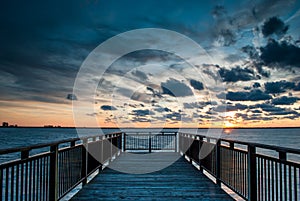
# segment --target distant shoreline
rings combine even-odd
[[[52,127],[34,126],[19,126],[17,127],[0,127],[1,128],[7,128],[11,129],[16,128],[14,129],[23,128],[34,128],[53,129],[100,129],[141,129],[181,129],[291,129],[300,128],[300,127],[240,127],[224,128],[215,127],[197,128],[185,127],[187,128],[169,127],[164,128],[160,127],[145,128],[141,127],[121,127],[123,128],[115,127],[62,127],[64,126],[58,127]]]

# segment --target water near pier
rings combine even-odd
[[[78,137],[76,129],[72,128],[0,128],[0,149],[3,149],[19,147],[28,146],[41,143],[48,143],[65,139]],[[275,128],[277,129],[224,129],[220,137],[228,139],[272,145],[293,148],[299,148],[300,140],[300,128],[295,128],[281,129]],[[80,129],[80,138],[84,135],[88,136],[101,134],[102,131],[104,134],[121,131],[118,129],[84,129]],[[177,129],[122,129],[122,131],[127,132],[153,132],[153,133],[162,131],[169,132],[167,131],[173,132],[179,130]],[[207,129],[184,129],[183,132],[198,133],[202,135],[207,135]],[[214,129],[210,132],[214,134]]]

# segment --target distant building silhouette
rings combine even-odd
[[[8,122],[3,122],[2,125],[2,127],[8,127],[9,126]]]

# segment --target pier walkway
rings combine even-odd
[[[89,183],[71,200],[74,201],[107,200],[157,200],[161,201],[168,200],[215,200],[233,200],[230,196],[223,191],[220,187],[216,185],[202,173],[186,161],[183,157],[179,157],[177,153],[152,153],[150,157],[146,157],[150,154],[133,154],[123,153]],[[170,159],[175,161],[172,165],[160,170],[146,174],[129,174],[116,171],[115,168],[124,168],[125,171],[130,172],[138,172],[141,168],[145,171],[167,164]]]

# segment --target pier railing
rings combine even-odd
[[[37,200],[54,201],[59,200],[81,183],[86,185],[88,177],[98,170],[102,170],[103,166],[119,155],[120,151],[163,151],[180,152],[189,159],[191,163],[194,163],[214,177],[217,184],[226,186],[246,200],[299,200],[300,178],[300,150],[267,145],[230,140],[197,135],[173,132],[161,132],[157,133],[116,133],[98,136],[71,139],[45,144],[5,150],[0,150],[0,155],[15,154],[20,156],[15,160],[0,164],[0,199],[7,201],[26,201]],[[297,158],[297,162],[291,160],[293,156]],[[34,152],[40,149],[44,150],[39,153]]]
[[[155,151],[172,151],[177,152],[177,132],[126,132],[125,134],[124,132],[123,150],[126,151],[146,151],[150,152]]]
[[[263,201],[276,200],[298,200],[300,196],[300,165],[299,161],[300,155],[300,150],[267,145],[243,142],[224,139],[220,139],[198,135],[179,133],[179,151],[190,159],[190,162],[199,165],[200,169],[205,170],[213,176],[219,185],[223,184],[246,200],[256,201],[257,200]],[[298,158],[298,162],[292,161],[289,156]]]
[[[117,156],[122,145],[122,132],[112,134],[82,138],[75,138],[47,144],[43,144],[21,148],[17,148],[0,151],[0,155],[11,154],[16,154],[21,156],[17,159],[6,163],[0,164],[0,199],[7,201],[37,201],[55,201],[62,198],[79,184],[86,184],[87,178],[97,170],[101,170],[103,165],[113,158]],[[31,155],[30,153],[38,149],[46,149],[48,150],[38,154]]]

